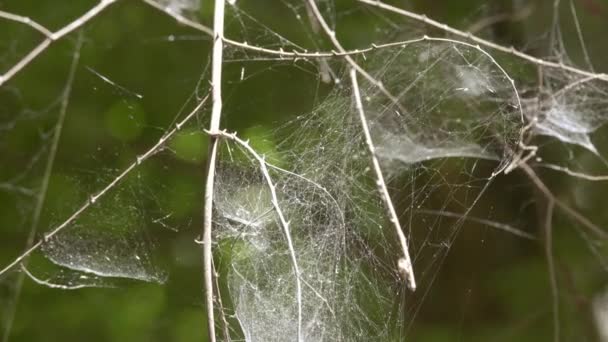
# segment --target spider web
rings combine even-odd
[[[222,262],[236,316],[247,341],[278,341],[290,336],[297,340],[298,302],[296,284],[300,278],[304,340],[383,340],[394,338],[394,325],[414,319],[408,301],[400,303],[396,296],[406,290],[397,272],[395,255],[399,254],[381,198],[377,195],[369,158],[354,110],[351,88],[342,87],[335,90],[312,112],[263,137],[263,141],[278,141],[276,150],[266,151],[270,175],[275,183],[280,207],[289,223],[300,273],[295,277],[285,239],[281,235],[280,222],[273,209],[270,194],[256,161],[238,145],[228,144],[223,152],[216,192],[216,239],[222,252]],[[415,269],[425,289],[430,286],[462,223],[459,219],[445,233],[438,222],[424,224],[425,229],[416,229],[431,211],[444,212],[449,208],[464,218],[480,197],[496,171],[509,162],[523,126],[516,93],[509,79],[493,60],[473,47],[446,42],[418,42],[366,54],[364,63],[385,86],[399,96],[400,104],[385,100],[372,83],[361,90],[378,154],[392,178],[407,177],[407,183],[395,179],[394,186],[408,189],[409,194],[400,201],[402,218],[407,218]],[[401,66],[414,64],[422,65],[415,69],[406,69]],[[427,249],[436,249],[429,261]],[[252,141],[253,149],[262,142]]]
[[[258,8],[245,1],[229,2],[226,29],[231,39],[280,52],[273,54],[229,43],[225,50],[225,125],[237,135],[223,135],[214,206],[214,244],[221,304],[217,311],[228,319],[231,337],[252,341],[278,341],[291,340],[328,341],[400,340],[409,338],[435,287],[450,282],[442,278],[461,231],[480,224],[501,237],[535,240],[536,235],[499,221],[483,199],[502,189],[501,176],[527,163],[573,176],[572,186],[592,177],[583,170],[605,170],[606,163],[593,134],[606,123],[606,82],[594,76],[585,77],[562,70],[545,70],[542,89],[529,91],[525,75],[518,79],[512,56],[490,54],[485,48],[455,39],[421,36],[416,29],[399,43],[377,46],[350,55],[373,79],[360,77],[360,89],[355,89],[347,78],[349,65],[335,52],[321,58],[303,56],[308,51],[331,50],[306,3],[285,0],[271,10]],[[11,234],[22,236],[34,225],[41,180],[48,177],[50,186],[38,233],[43,245],[28,264],[14,270],[3,284],[21,275],[53,289],[129,286],[131,280],[163,284],[170,279],[167,241],[185,234],[193,247],[203,195],[199,170],[206,148],[205,115],[188,115],[205,94],[207,74],[200,71],[200,58],[182,62],[199,67],[196,72],[180,70],[183,83],[165,114],[152,118],[146,99],[159,94],[143,82],[135,83],[90,58],[80,63],[76,57],[87,52],[87,39],[99,39],[94,27],[112,21],[101,16],[82,34],[84,42],[71,39],[55,52],[71,59],[75,72],[63,90],[42,99],[28,99],[27,79],[1,85],[0,94],[6,109],[0,113],[0,135],[4,164],[13,166],[0,172],[0,192],[7,197],[6,222],[20,222]],[[400,248],[376,180],[353,96],[359,90],[375,149],[408,242],[420,294],[410,295],[399,269]],[[67,139],[82,142],[75,159],[51,153],[56,120],[66,100],[70,105],[66,127],[105,127],[110,133],[99,139],[91,129]],[[175,52],[210,39],[204,32],[179,28],[132,40]],[[162,16],[198,22],[199,1],[158,1]],[[603,244],[594,235],[595,223],[578,223],[592,228],[575,230],[586,252],[594,255],[593,265],[604,264]],[[333,29],[367,12],[359,10],[342,11],[331,1],[318,1],[320,10]],[[2,45],[2,66],[12,66],[28,49]],[[370,40],[386,36],[397,25],[394,18],[374,13],[381,21]],[[593,217],[593,188],[573,200],[586,216]],[[86,107],[74,94],[91,101],[104,121],[74,117]],[[43,173],[48,158],[68,158],[69,164],[49,174]],[[269,19],[281,14],[298,23],[296,31]],[[148,8],[142,3],[115,7],[113,14]],[[132,63],[123,67],[145,79],[146,71]],[[171,175],[175,169],[186,169],[184,180]],[[7,22],[8,32],[24,30],[14,22]],[[597,297],[597,318],[602,315],[603,297]],[[18,38],[29,46],[31,32],[24,32]],[[256,88],[266,89],[255,98],[245,96]],[[267,123],[251,119],[267,111]],[[61,231],[48,238],[46,234],[65,224]],[[565,153],[551,155],[552,144]],[[294,59],[281,53],[300,51]],[[16,292],[7,285],[8,300]],[[67,67],[58,75],[71,74]]]

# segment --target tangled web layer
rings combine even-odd
[[[277,130],[266,139],[280,142],[267,160],[268,172],[276,187],[278,206],[288,222],[296,261],[292,257],[271,192],[257,158],[240,143],[226,141],[218,173],[215,202],[216,240],[219,245],[236,318],[247,341],[274,341],[297,340],[298,320],[302,321],[302,339],[306,341],[352,341],[391,340],[407,332],[407,321],[416,309],[403,304],[405,285],[396,270],[399,249],[382,201],[377,192],[369,155],[352,101],[352,89],[338,86],[312,114],[302,116]],[[446,249],[453,240],[461,221],[457,221],[447,233],[439,231],[439,224],[420,218],[419,209],[444,209],[448,206],[463,216],[471,209],[493,176],[492,169],[477,175],[478,159],[489,159],[497,170],[510,163],[511,152],[516,150],[522,127],[519,98],[508,76],[490,57],[477,48],[456,42],[424,41],[375,51],[359,61],[399,100],[397,104],[378,91],[377,84],[367,83],[361,90],[371,131],[387,175],[408,174],[411,196],[399,200],[399,210],[410,222],[404,228],[409,232],[415,272],[426,288],[432,282]],[[394,176],[391,186],[401,186]],[[447,158],[456,158],[457,163],[450,163]],[[298,295],[298,282],[303,292]]]
[[[605,124],[607,120],[608,97],[603,82],[599,82],[593,77],[568,79],[565,83],[562,79],[552,80],[556,89],[548,95],[544,101],[540,101],[539,109],[539,101],[535,101],[530,105],[529,119],[536,120],[535,130],[537,134],[553,137],[564,143],[578,145],[597,155],[600,154],[591,139],[591,134]]]

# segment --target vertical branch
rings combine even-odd
[[[30,249],[34,243],[40,220],[42,209],[43,208],[50,178],[52,172],[59,143],[66,115],[73,84],[80,57],[80,52],[83,41],[83,35],[81,31],[78,37],[67,80],[62,95],[58,118],[55,126],[51,144],[39,192],[36,201],[32,221],[26,243],[26,250]],[[25,275],[24,273],[20,273],[17,277],[15,285],[15,294],[9,310],[8,319],[3,336],[2,341],[7,342],[10,336],[15,315]],[[22,261],[22,267],[26,267],[27,259]]]
[[[375,150],[361,101],[356,75],[357,72],[373,84],[396,105],[403,110],[400,105],[398,99],[389,92],[380,81],[377,80],[364,69],[350,56],[346,52],[336,37],[336,33],[327,24],[314,0],[306,0],[312,12],[332,43],[338,50],[338,52],[345,54],[344,59],[348,62],[351,67],[351,78],[357,107],[366,139],[366,142],[370,151],[379,189],[388,211],[390,220],[393,224],[398,236],[402,251],[403,256],[398,260],[398,270],[404,278],[408,286],[411,290],[415,290],[416,284],[406,239],[401,227],[385,183],[380,166],[375,154]]]
[[[204,210],[203,225],[203,257],[204,279],[205,298],[207,310],[207,318],[209,341],[216,342],[215,331],[214,306],[213,291],[213,278],[211,234],[212,228],[213,200],[217,153],[219,142],[217,134],[219,130],[222,107],[221,87],[222,83],[223,43],[224,18],[225,4],[224,0],[215,0],[214,11],[214,40],[212,56],[212,99],[213,103],[210,124],[210,143],[206,182],[205,183]]]
[[[559,315],[559,290],[555,268],[555,262],[553,252],[553,218],[555,206],[562,209],[570,208],[554,197],[555,196],[538,177],[532,168],[527,163],[522,163],[520,167],[534,184],[539,192],[545,197],[546,203],[539,214],[539,217],[543,224],[544,236],[544,250],[549,272],[549,277],[552,299],[553,338],[553,342],[559,342],[560,338]],[[565,211],[570,214],[577,213],[573,210],[569,211]],[[576,219],[577,215],[572,217]]]
[[[378,189],[384,201],[388,211],[390,220],[394,226],[401,246],[403,255],[398,262],[398,270],[405,279],[407,284],[411,290],[415,290],[416,284],[406,238],[401,227],[383,176],[379,162],[376,156],[375,149],[368,125],[367,120],[362,103],[357,78],[357,72],[354,68],[350,68],[350,74],[356,108],[359,114],[360,120],[369,152],[370,152],[374,171],[376,176]]]

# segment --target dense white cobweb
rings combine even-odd
[[[605,88],[604,82],[599,82],[592,77],[570,79],[567,83],[560,79],[556,84],[554,92],[550,93],[541,104],[542,108],[538,111],[538,102],[530,105],[534,106],[530,119],[536,119],[535,129],[538,134],[551,136],[565,143],[579,145],[595,154],[599,154],[591,139],[591,134],[608,121],[608,95]]]
[[[120,278],[159,283],[165,282],[167,276],[160,265],[152,236],[154,228],[152,212],[161,205],[156,201],[152,201],[153,205],[145,208],[141,202],[149,189],[140,182],[141,174],[135,174],[122,184],[113,189],[101,199],[89,199],[92,207],[81,215],[62,232],[48,239],[42,247],[42,251],[48,260],[60,267],[98,278]]]
[[[267,158],[269,173],[276,186],[278,204],[289,224],[300,275],[295,275],[287,240],[273,204],[269,188],[256,159],[239,144],[228,142],[221,154],[215,201],[216,240],[219,245],[235,315],[246,341],[277,341],[297,339],[298,308],[302,308],[303,339],[307,341],[361,341],[390,339],[395,332],[391,325],[405,325],[410,318],[399,294],[405,289],[405,280],[400,278],[397,271],[398,246],[382,201],[377,193],[369,155],[364,143],[360,124],[354,111],[351,87],[338,87],[313,111],[278,129],[264,139],[280,142]],[[383,97],[374,84],[366,84],[361,90],[377,153],[390,175],[405,173],[420,181],[400,209],[401,215],[419,218],[417,208],[424,207],[430,209],[437,204],[430,200],[446,187],[455,189],[466,184],[469,199],[458,200],[457,190],[439,203],[437,209],[462,201],[456,209],[464,216],[475,203],[493,176],[492,168],[485,174],[475,175],[475,162],[456,166],[456,178],[436,177],[427,169],[433,161],[448,158],[490,159],[496,169],[510,162],[511,151],[515,151],[523,124],[517,94],[508,77],[493,60],[474,47],[451,42],[426,41],[374,51],[361,60],[377,81],[382,82],[399,100],[399,104]],[[450,244],[459,226],[458,220],[447,235],[433,230],[440,227],[430,224],[420,237],[411,235],[415,269],[423,284],[431,284],[443,250],[426,261],[422,253],[436,243]],[[411,219],[404,229],[411,234],[415,229]],[[299,278],[303,294],[298,298],[296,287]],[[418,65],[403,69],[402,65]]]

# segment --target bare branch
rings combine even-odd
[[[391,94],[381,81],[378,81],[356,62],[346,51],[336,37],[336,33],[329,26],[319,10],[315,0],[306,0],[312,12],[328,37],[337,50],[344,55],[344,58],[349,64],[353,68],[371,83],[375,86],[402,111],[406,111],[400,104],[398,98]]]

